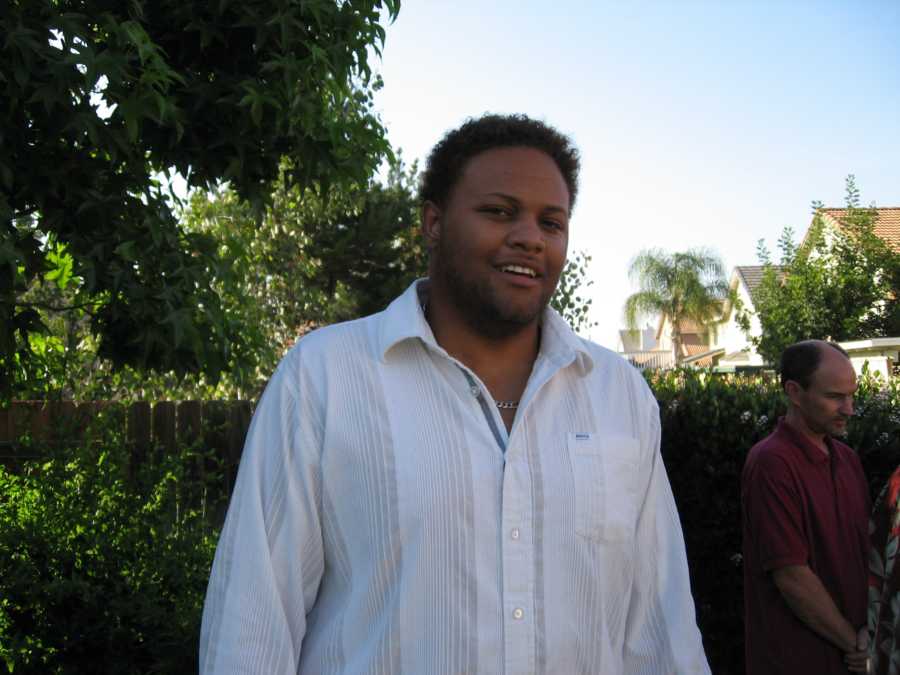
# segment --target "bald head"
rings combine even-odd
[[[836,343],[822,340],[806,340],[790,345],[783,351],[779,368],[782,387],[789,381],[797,382],[805,389],[809,387],[813,375],[820,365],[824,356],[840,354],[844,359],[849,359],[846,351]]]

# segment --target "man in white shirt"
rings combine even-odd
[[[200,655],[202,673],[566,674],[649,675],[709,673],[694,615],[681,528],[659,449],[658,405],[638,372],[611,352],[577,337],[548,305],[565,262],[570,216],[577,190],[578,156],[569,139],[542,123],[520,116],[488,115],[448,133],[430,154],[422,188],[422,230],[431,254],[429,278],[415,283],[380,314],[321,329],[303,338],[284,358],[264,393],[251,424],[232,501],[218,547],[204,610]]]

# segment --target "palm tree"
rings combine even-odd
[[[638,283],[640,290],[627,298],[624,307],[624,316],[628,329],[635,330],[639,316],[653,314],[667,316],[672,326],[672,340],[676,364],[683,360],[681,326],[682,320],[690,320],[700,325],[706,325],[717,316],[721,310],[723,300],[729,296],[729,286],[724,274],[724,267],[718,256],[704,248],[696,248],[683,252],[670,254],[658,249],[647,249],[639,253],[631,262],[629,268],[629,277]]]

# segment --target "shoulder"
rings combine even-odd
[[[634,415],[634,420],[641,420],[658,427],[659,423],[659,407],[656,397],[641,371],[620,355],[613,351],[582,338],[578,338],[584,353],[588,354],[590,367],[585,368],[585,383],[598,400],[613,397],[627,403]]]
[[[330,376],[348,367],[355,367],[360,361],[373,360],[375,351],[373,334],[376,330],[377,314],[358,319],[329,325],[314,330],[298,339],[296,343],[286,352],[272,377],[290,383],[322,383]]]
[[[370,336],[375,332],[379,313],[361,318],[320,327],[301,337],[286,354],[284,358],[289,362],[327,361],[336,357],[359,356],[366,356],[372,353]],[[351,354],[347,353],[348,348],[355,348]]]
[[[645,394],[652,395],[650,388],[640,370],[619,354],[609,349],[583,338],[578,338],[583,349],[590,357],[592,364],[590,375],[599,380],[609,382],[615,382]]]
[[[794,453],[787,443],[781,438],[777,430],[754,445],[748,453],[742,477],[745,482],[749,480],[767,476],[785,475],[791,473]]]

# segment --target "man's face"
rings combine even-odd
[[[788,383],[794,385],[788,392],[791,400],[807,427],[816,434],[842,435],[846,432],[847,422],[853,414],[853,397],[857,389],[856,375],[850,361],[835,349],[825,346],[822,350],[822,357],[818,367],[812,376],[809,386],[804,389],[794,382]]]
[[[432,251],[431,277],[434,284],[439,285],[463,320],[479,332],[495,337],[510,335],[537,321],[552,296],[565,263],[568,238],[569,190],[553,159],[539,150],[523,147],[489,149],[469,159],[442,209],[429,202],[423,209],[423,226]]]

